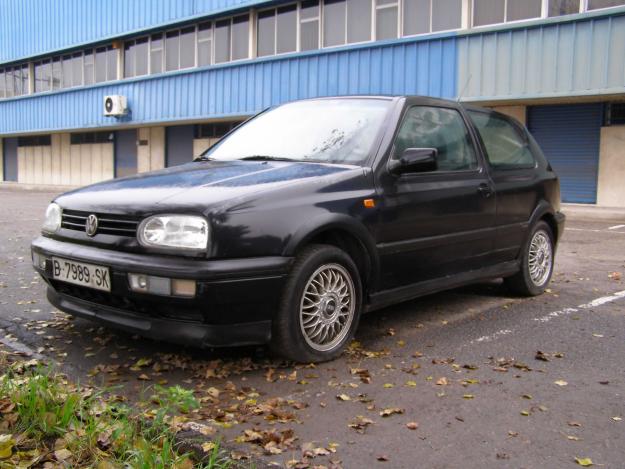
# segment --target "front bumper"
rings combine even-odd
[[[54,256],[81,262],[109,267],[111,276],[111,293],[61,282],[52,278],[51,263],[47,261],[45,270],[34,266],[48,284],[48,300],[61,311],[155,339],[202,347],[210,347],[267,343],[271,337],[271,324],[292,259],[288,257],[267,257],[221,260],[190,259],[181,257],[130,253],[98,248],[60,241],[41,236],[32,242],[32,251],[47,258]],[[196,280],[196,295],[193,299],[137,293],[130,290],[127,273],[137,273],[172,278]]]
[[[557,226],[557,238],[556,242],[558,242],[562,236],[563,233],[565,228],[566,218],[565,214],[559,211],[555,213],[555,219]]]

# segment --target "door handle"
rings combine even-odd
[[[492,196],[493,192],[493,189],[487,184],[483,183],[478,186],[478,191],[483,197],[488,198]]]

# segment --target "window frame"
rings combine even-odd
[[[389,41],[398,39],[402,37],[403,17],[402,13],[404,0],[390,0],[393,2],[386,4],[378,5],[378,0],[374,0],[372,3],[373,12],[372,17],[372,35],[371,33],[372,40],[367,42],[380,41]],[[393,8],[397,8],[397,36],[394,38],[378,39],[377,28],[377,14],[379,10],[391,9]]]
[[[475,130],[476,137],[479,142],[479,145],[485,161],[490,171],[494,172],[503,171],[522,171],[535,170],[538,165],[538,159],[532,148],[532,141],[529,137],[525,128],[521,127],[517,121],[504,114],[495,111],[484,109],[467,109],[466,112]],[[471,117],[471,113],[477,113],[495,117],[509,124],[515,130],[517,134],[525,143],[533,160],[533,165],[528,165],[530,164],[514,167],[506,167],[496,166],[491,163],[486,146],[481,133],[478,127],[473,121]]]
[[[426,104],[411,102],[405,104],[393,135],[392,142],[386,161],[385,167],[387,174],[392,174],[390,167],[390,163],[394,159],[395,149],[395,143],[402,126],[408,114],[412,108],[419,107],[424,107],[442,109],[458,112],[470,140],[476,159],[476,167],[472,169],[456,170],[440,170],[423,172],[407,173],[401,174],[398,178],[411,177],[423,177],[443,175],[450,176],[455,175],[480,174],[484,172],[484,163],[485,155],[482,151],[482,144],[479,133],[477,134],[472,122],[462,109],[435,103],[430,103]]]

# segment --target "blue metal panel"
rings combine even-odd
[[[528,127],[538,142],[560,178],[561,184],[562,198],[564,202],[587,203],[596,203],[600,135],[603,117],[603,104],[578,104],[572,105],[538,106],[529,108],[528,115]]]
[[[475,101],[489,101],[505,99],[525,99],[546,97],[615,94],[625,92],[625,9],[617,9],[609,15],[588,14],[584,16],[566,17],[502,29],[467,34],[459,40],[458,49],[458,93],[466,86],[464,99]]]
[[[4,100],[0,100],[0,135],[18,133],[166,122],[182,120],[250,115],[269,106],[292,100],[320,96],[366,94],[420,94],[451,98],[456,94],[456,39],[451,34],[426,41],[406,40],[357,46],[330,51],[325,50],[309,53],[243,62],[122,81]],[[131,114],[121,120],[101,115],[103,95],[124,94],[128,99]]]
[[[267,0],[53,0],[0,0],[0,63],[12,61],[106,39],[136,31],[188,19],[199,16],[216,14],[230,9],[243,8],[262,3],[267,3]]]

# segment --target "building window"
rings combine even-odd
[[[215,24],[214,37],[214,45],[215,63],[220,63],[249,58],[249,15],[243,15],[236,17],[217,21]]]
[[[36,93],[102,82],[114,80],[117,78],[117,61],[116,52],[110,45],[68,55],[45,59],[34,63],[34,92]]]
[[[52,63],[51,59],[39,61],[34,63],[34,89],[35,93],[41,92],[45,92],[51,90],[52,68]]]
[[[292,52],[297,51],[297,29],[298,13],[296,4],[259,12],[257,24],[257,56],[263,56]]]
[[[300,13],[300,51],[315,50],[319,48],[320,24],[320,11],[319,0],[308,0],[301,2]]]
[[[197,35],[198,61],[198,65],[201,66],[210,65],[212,62],[212,40],[213,34],[212,27],[212,23],[207,22],[199,25]]]
[[[403,7],[403,36],[423,34],[432,32],[461,29],[462,25],[462,0],[404,0]]]
[[[4,68],[4,71],[0,70],[0,98],[6,97],[7,98],[23,95],[29,93],[29,68],[27,64]]]
[[[329,47],[343,45],[349,43],[354,43],[368,41],[372,40],[372,0],[325,0],[323,7],[323,43],[324,47]]]
[[[377,40],[393,39],[398,37],[398,29],[399,7],[398,0],[376,0],[375,19],[376,26],[375,28]]]
[[[625,5],[625,0],[588,0],[588,10],[592,10],[599,9],[608,8]]]
[[[625,125],[625,103],[608,103],[605,107],[605,126],[620,125]]]
[[[150,40],[150,73],[152,74],[161,73],[164,68],[163,60],[164,62],[163,33],[153,34]]]
[[[114,133],[110,132],[83,132],[79,133],[74,133],[70,134],[70,142],[72,145],[83,144],[93,144],[108,143],[112,143],[114,139]]]
[[[542,17],[542,0],[473,0],[473,26],[482,26],[538,18]]]
[[[580,0],[548,0],[548,16],[551,17],[580,13]]]
[[[95,51],[95,82],[97,83],[114,80],[117,78],[117,54],[114,48],[111,46],[96,48]]]
[[[33,136],[18,137],[18,147],[39,146],[47,146],[51,145],[51,135],[36,135]]]
[[[250,25],[249,20],[249,15],[242,15],[232,19],[232,31],[231,35],[232,39],[232,49],[231,60],[240,60],[249,58],[249,29]]]
[[[236,121],[234,122],[228,122],[205,124],[198,124],[194,126],[194,139],[215,138],[221,138],[233,129],[237,127],[241,122]]]

